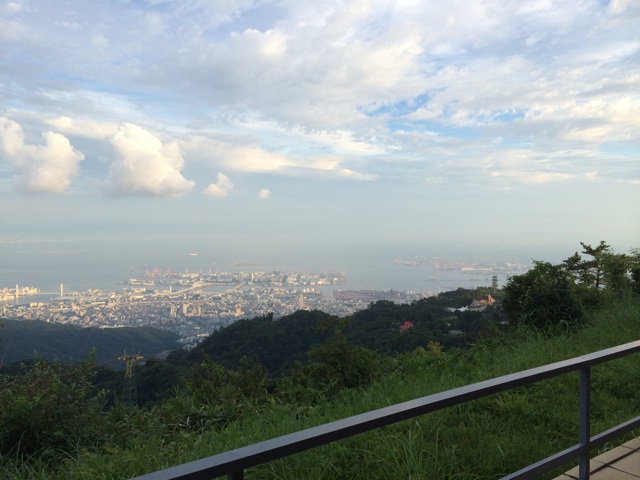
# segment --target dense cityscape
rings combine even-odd
[[[86,327],[111,328],[151,326],[169,330],[179,335],[186,349],[193,346],[214,331],[239,319],[271,314],[276,318],[304,309],[321,311],[342,317],[366,308],[370,303],[380,300],[388,300],[398,303],[407,303],[439,293],[433,273],[456,270],[471,279],[490,285],[497,277],[525,271],[527,267],[521,264],[507,263],[483,264],[433,259],[409,260],[394,259],[393,264],[409,268],[422,268],[433,281],[420,291],[348,289],[346,273],[330,271],[318,272],[276,270],[272,271],[235,272],[216,270],[194,272],[153,269],[123,281],[119,290],[91,289],[79,292],[66,292],[62,283],[59,292],[47,294],[32,286],[17,286],[0,289],[0,317],[16,320],[35,320]]]
[[[385,299],[406,303],[431,293],[363,290],[356,291],[336,290],[330,295],[325,287],[339,287],[345,283],[344,273],[327,272],[321,273],[275,271],[246,273],[213,272],[203,273],[181,273],[153,270],[141,278],[133,278],[122,282],[126,286],[120,291],[94,290],[66,293],[62,284],[59,294],[47,300],[19,301],[20,297],[35,296],[40,293],[37,288],[20,286],[0,290],[0,301],[6,302],[0,307],[1,317],[17,320],[37,320],[88,327],[108,328],[150,326],[171,330],[179,335],[184,345],[193,345],[213,331],[242,318],[250,318],[271,313],[277,318],[301,309],[319,310],[342,317],[364,308],[373,301]]]

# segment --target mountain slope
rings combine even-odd
[[[0,330],[0,357],[4,363],[8,363],[30,359],[37,355],[43,359],[52,360],[56,359],[65,362],[81,361],[87,357],[91,351],[95,349],[97,363],[108,363],[114,368],[125,364],[116,359],[125,351],[138,353],[147,359],[166,350],[173,350],[181,347],[177,342],[179,337],[171,332],[151,327],[106,329],[88,328],[37,321],[25,321],[3,320]]]

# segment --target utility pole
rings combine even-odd
[[[138,354],[127,354],[126,349],[123,355],[117,358],[126,362],[123,391],[122,394],[122,402],[129,405],[135,405],[137,402],[136,382],[134,373],[135,362],[144,358]]]

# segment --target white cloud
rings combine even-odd
[[[22,4],[18,2],[8,2],[6,5],[7,12],[8,11],[12,13],[17,13],[23,10],[23,4]]]
[[[306,145],[306,150],[295,156],[289,155],[288,148],[283,152],[273,151],[262,146],[241,143],[248,141],[245,137],[227,138],[223,141],[215,141],[202,136],[185,140],[182,144],[184,149],[205,162],[225,169],[256,174],[273,173],[284,175],[297,176],[313,175],[318,172],[325,174],[333,172],[341,176],[349,176],[340,172],[344,160],[354,155],[361,158],[384,153],[378,147],[369,143],[355,141],[341,132],[330,134],[326,132],[315,132],[307,133],[296,130],[285,132],[276,129],[270,132],[261,131],[262,127],[247,123],[245,131],[255,131],[255,135],[265,135],[264,142],[273,144],[268,148],[283,149],[282,145]],[[328,155],[323,152],[333,152]]]
[[[0,18],[0,39],[7,41],[17,41],[22,40],[28,38],[32,36],[30,31],[26,27],[20,23],[14,20],[7,20],[1,17]]]
[[[25,143],[25,136],[22,127],[16,122],[5,117],[0,117],[0,151],[5,161],[15,172],[18,185],[27,192],[60,194],[65,193],[69,190],[73,178],[78,174],[79,164],[85,157],[82,153],[74,149],[69,140],[61,134],[48,131],[41,134],[45,144],[35,145]]]
[[[67,29],[74,31],[78,31],[82,28],[80,24],[76,22],[60,21],[56,22],[54,22],[54,25]]]
[[[608,11],[613,15],[632,14],[636,14],[640,13],[640,5],[634,0],[610,0],[608,7]]]
[[[258,194],[258,198],[261,200],[265,200],[269,198],[270,196],[270,190],[266,189],[261,189]]]
[[[287,157],[286,155],[267,151],[259,147],[253,146],[240,146],[224,145],[220,151],[223,162],[235,170],[251,172],[257,173],[262,172],[277,172],[282,171],[288,168],[297,166],[297,162]]]
[[[571,128],[563,134],[565,139],[572,140],[577,140],[585,142],[603,143],[615,141],[626,141],[633,140],[640,129],[640,98],[633,98],[627,96],[609,101],[601,99],[597,99],[581,102],[571,106],[567,111],[562,112],[566,118],[580,119],[599,123],[595,126],[589,125]]]
[[[339,155],[372,155],[384,153],[384,150],[373,140],[354,139],[354,133],[350,131],[338,130],[329,131],[325,130],[321,131],[315,131],[308,133],[304,132],[300,132],[300,140],[306,143],[317,143],[320,147],[325,147]]]
[[[345,177],[357,180],[374,180],[378,178],[378,176],[373,174],[365,174],[353,171],[349,169],[344,168],[337,170],[337,174],[342,177]]]
[[[109,41],[108,40],[105,36],[98,34],[92,36],[91,40],[91,44],[96,48],[102,50],[102,49],[106,49],[109,45]]]
[[[465,0],[438,1],[390,0],[351,2],[301,0],[266,5],[247,0],[223,2],[177,2],[160,0],[132,3],[91,5],[70,0],[71,16],[61,14],[53,3],[0,16],[7,25],[0,34],[25,39],[3,54],[8,69],[0,73],[4,105],[22,105],[48,112],[50,129],[84,144],[108,136],[123,119],[141,126],[152,125],[178,139],[195,179],[197,163],[234,176],[235,172],[360,180],[387,179],[479,182],[488,176],[484,160],[490,156],[500,168],[522,174],[501,175],[500,182],[556,182],[597,169],[601,178],[621,177],[634,168],[629,153],[637,151],[640,114],[637,26],[638,3],[631,0],[585,0],[576,4],[539,0],[469,2]],[[135,140],[113,165],[109,179],[115,192],[156,195],[183,195],[194,186],[182,177],[183,153],[169,154],[170,144],[151,146]],[[508,157],[512,150],[527,150],[517,168],[502,167],[498,159]],[[584,165],[574,156],[569,160],[553,152],[582,153],[590,149],[601,153]],[[162,169],[145,167],[143,163],[168,166],[166,177],[139,172]],[[101,18],[101,23],[89,22],[91,15]],[[198,147],[196,137],[205,139]]]
[[[211,184],[207,186],[203,193],[206,195],[214,197],[227,197],[234,185],[230,178],[225,175],[221,173],[217,173],[217,182]]]
[[[574,179],[577,176],[569,174],[554,172],[540,172],[518,171],[511,171],[507,172],[496,172],[492,175],[495,177],[506,177],[513,180],[516,180],[522,183],[529,184],[540,184],[554,182],[561,182]]]
[[[174,197],[182,195],[193,189],[195,183],[184,178],[180,172],[183,168],[184,162],[179,146],[176,142],[162,143],[161,140],[146,130],[134,124],[124,123],[115,134],[109,140],[118,157],[110,166],[109,175],[110,188],[112,192],[123,195],[140,194],[145,195]]]
[[[110,122],[102,122],[93,120],[81,119],[72,119],[66,116],[62,116],[50,119],[45,119],[43,122],[59,131],[69,135],[81,136],[83,137],[102,140],[112,135],[114,130],[120,127]]]
[[[590,228],[601,228],[622,205],[637,205],[638,154],[640,146],[640,42],[637,34],[640,10],[639,0],[581,0],[577,2],[550,0],[447,0],[287,0],[283,1],[227,0],[223,2],[159,0],[100,2],[41,0],[5,0],[0,8],[0,77],[0,116],[10,117],[25,130],[21,145],[10,128],[4,134],[0,185],[1,205],[10,205],[8,184],[20,181],[23,188],[43,189],[43,181],[15,159],[23,147],[54,148],[56,142],[40,138],[39,132],[54,131],[87,156],[64,191],[94,192],[90,186],[107,184],[112,192],[124,195],[185,196],[162,211],[162,216],[194,217],[196,225],[211,206],[200,194],[228,195],[228,202],[219,202],[220,222],[238,220],[224,209],[231,208],[249,224],[280,229],[283,209],[235,209],[248,199],[239,191],[241,182],[255,202],[263,185],[277,190],[279,207],[292,204],[327,210],[325,230],[337,231],[343,210],[384,204],[405,232],[415,205],[439,205],[434,214],[451,216],[458,204],[478,205],[473,196],[490,197],[498,191],[514,211],[532,211],[527,223],[550,216],[531,203],[538,192],[559,192],[558,200],[586,211],[576,192],[600,191],[585,200],[601,203],[604,216],[593,215]],[[76,202],[67,219],[92,216],[104,222],[140,208],[156,210],[155,202],[91,202]],[[493,232],[518,230],[498,219],[489,227]],[[105,215],[85,211],[88,206],[105,209]],[[233,190],[223,180],[230,177],[238,184]],[[300,232],[319,228],[312,220]],[[440,229],[444,238],[451,222],[444,222]],[[255,214],[274,215],[254,223]],[[74,218],[75,208],[86,212]],[[619,220],[621,231],[630,224]],[[5,152],[13,151],[11,164]]]

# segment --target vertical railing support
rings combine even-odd
[[[244,480],[244,470],[240,470],[238,471],[232,472],[227,475],[227,480]]]
[[[579,470],[579,480],[589,480],[590,476],[590,410],[591,380],[591,374],[590,367],[587,366],[580,369],[580,389],[579,410],[580,408],[579,442],[583,449],[580,457]]]

